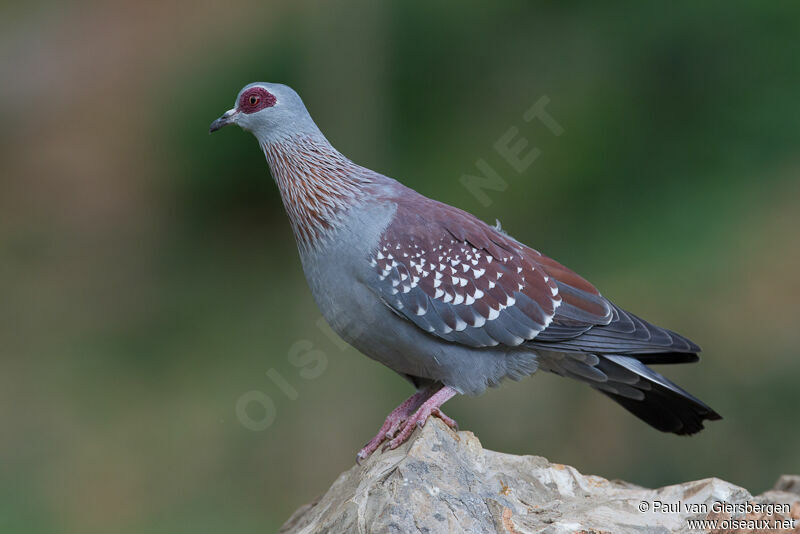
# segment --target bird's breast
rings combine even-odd
[[[368,258],[378,245],[381,235],[394,216],[396,205],[387,202],[354,207],[345,214],[340,224],[314,247],[301,250],[301,259],[305,275],[313,296],[323,316],[335,331],[346,340],[352,343],[355,333],[369,316],[374,315],[374,306],[384,306],[364,282],[372,273]]]

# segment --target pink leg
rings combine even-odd
[[[430,397],[434,394],[435,389],[426,388],[417,392],[392,411],[387,417],[384,423],[378,432],[358,453],[356,459],[357,463],[370,456],[379,446],[385,439],[393,437],[395,433],[402,423]]]
[[[455,421],[443,414],[439,407],[458,393],[448,386],[443,386],[420,405],[414,414],[407,418],[402,427],[399,434],[384,446],[384,450],[389,449],[394,449],[406,441],[411,435],[416,427],[422,427],[425,423],[430,415],[435,415],[441,418],[446,424],[452,428],[457,428]]]

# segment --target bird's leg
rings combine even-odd
[[[423,427],[429,416],[434,415],[442,419],[446,424],[452,428],[457,429],[457,425],[455,421],[444,414],[440,408],[445,402],[457,394],[455,390],[448,386],[443,386],[421,404],[417,410],[409,417],[405,421],[398,435],[394,437],[391,441],[384,446],[384,450],[396,448],[407,440],[413,432],[416,427]]]
[[[356,459],[357,463],[370,456],[379,446],[385,439],[393,437],[395,433],[402,423],[429,398],[436,392],[435,388],[427,387],[418,391],[397,407],[387,416],[385,421],[378,432],[359,452]]]

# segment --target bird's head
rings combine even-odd
[[[230,124],[235,124],[255,135],[262,145],[281,140],[293,134],[302,134],[313,135],[319,132],[298,94],[288,86],[279,84],[256,82],[245,86],[238,94],[234,107],[227,111],[210,125],[209,133],[212,133]]]

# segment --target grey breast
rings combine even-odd
[[[478,350],[432,337],[404,318],[397,315],[366,282],[375,272],[367,260],[378,244],[382,233],[394,217],[395,207],[390,203],[357,206],[348,211],[342,224],[313,249],[301,250],[303,268],[314,298],[323,316],[337,334],[362,353],[401,374],[439,381],[454,388],[461,393],[480,394],[488,385],[495,385],[512,372],[526,375],[535,370],[535,353],[511,354],[521,352],[499,348]]]

